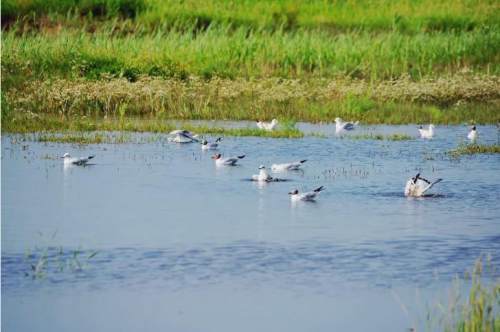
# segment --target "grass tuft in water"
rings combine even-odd
[[[414,139],[414,137],[404,134],[392,134],[388,135],[378,134],[364,134],[360,135],[353,135],[343,136],[346,138],[357,140],[379,140],[398,141],[410,140]]]
[[[495,154],[500,153],[500,144],[489,145],[471,144],[466,145],[464,144],[455,149],[448,152],[452,157],[458,157],[466,155],[485,154]]]

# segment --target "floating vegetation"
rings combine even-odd
[[[388,135],[378,134],[364,134],[360,135],[351,135],[341,136],[343,137],[356,140],[379,140],[398,141],[410,140],[414,139],[414,137],[404,134],[392,134]]]
[[[495,154],[500,153],[500,145],[498,144],[491,145],[469,144],[464,144],[455,149],[448,152],[452,157],[458,157],[466,155],[483,154]]]

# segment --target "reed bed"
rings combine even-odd
[[[187,80],[163,79],[144,77],[132,83],[124,79],[109,79],[96,81],[81,79],[61,79],[28,82],[21,88],[12,88],[3,93],[2,126],[4,130],[10,127],[9,121],[47,114],[54,114],[70,117],[76,116],[125,118],[133,116],[153,117],[158,120],[169,119],[194,119],[257,120],[277,118],[316,122],[331,121],[338,116],[350,119],[354,118],[366,124],[386,123],[391,124],[432,122],[437,123],[460,123],[473,121],[477,123],[495,123],[500,121],[499,103],[500,97],[500,82],[497,77],[486,77],[463,75],[448,79],[424,80],[416,83],[408,78],[374,84],[359,80],[288,80],[276,78],[251,80],[237,79],[213,79],[208,81],[194,77]],[[440,100],[443,106],[432,106]]]

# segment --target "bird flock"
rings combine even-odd
[[[218,137],[215,141],[210,142],[187,130],[175,130],[169,133],[169,141],[175,143],[199,143],[203,151],[214,150],[218,150],[219,146],[222,141],[222,137]],[[441,178],[431,181],[424,178],[419,173],[407,180],[404,190],[404,195],[408,197],[423,197],[436,184],[442,181]],[[305,201],[315,201],[319,194],[325,189],[323,185],[311,191],[300,193],[296,188],[288,193],[292,202]],[[288,163],[272,164],[271,169],[273,173],[280,173],[300,170],[302,165],[308,161],[304,159]],[[229,166],[236,166],[240,160],[244,159],[246,155],[240,155],[229,157],[224,157],[219,152],[210,157],[215,161],[215,165],[220,167]],[[91,155],[87,157],[71,157],[69,153],[65,153],[62,157],[64,161],[64,166],[87,166],[95,156]],[[260,165],[258,174],[252,175],[251,180],[261,183],[265,183],[281,181],[284,180],[271,176],[264,165]],[[359,125],[359,121],[354,122],[344,121],[338,117],[335,119],[336,129],[336,134],[339,135],[346,131],[350,131],[355,129]],[[431,123],[426,130],[421,125],[418,129],[421,139],[432,139],[435,134],[435,126]],[[270,131],[274,130],[278,124],[278,120],[274,119],[270,122],[257,121],[256,124],[259,129]],[[476,126],[472,126],[470,131],[467,135],[468,140],[472,142],[476,142],[478,134]]]

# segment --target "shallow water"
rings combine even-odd
[[[298,124],[305,133],[320,132],[328,137],[306,137],[300,140],[225,137],[220,149],[225,155],[246,154],[239,167],[215,168],[210,152],[202,152],[198,145],[169,143],[164,136],[149,143],[112,145],[108,144],[84,146],[23,141],[17,136],[2,136],[2,321],[6,331],[126,330],[225,331],[285,330],[293,331],[370,330],[401,331],[415,324],[421,305],[414,305],[416,288],[426,300],[434,300],[436,291],[449,286],[452,277],[471,267],[478,255],[489,254],[497,266],[500,260],[500,155],[477,155],[452,160],[444,153],[460,144],[468,129],[464,126],[438,127],[435,140],[384,141],[360,140],[334,137],[331,125]],[[245,180],[258,173],[258,165],[307,159],[304,171],[277,175],[290,181],[261,185]],[[434,197],[407,200],[402,194],[404,183],[417,172],[430,179],[445,179],[432,190]],[[316,202],[292,205],[287,194],[291,189],[308,190],[323,185],[327,188]],[[372,126],[359,128],[352,134],[403,133],[416,136],[416,126]],[[97,154],[93,166],[64,168],[59,157],[66,151],[75,156]],[[480,143],[498,143],[499,132],[495,126],[479,126]],[[34,278],[32,267],[44,252],[49,260],[39,277]],[[220,126],[247,126],[247,123],[211,123]],[[401,306],[400,300],[411,309],[407,316]],[[140,139],[151,134],[137,134]]]

